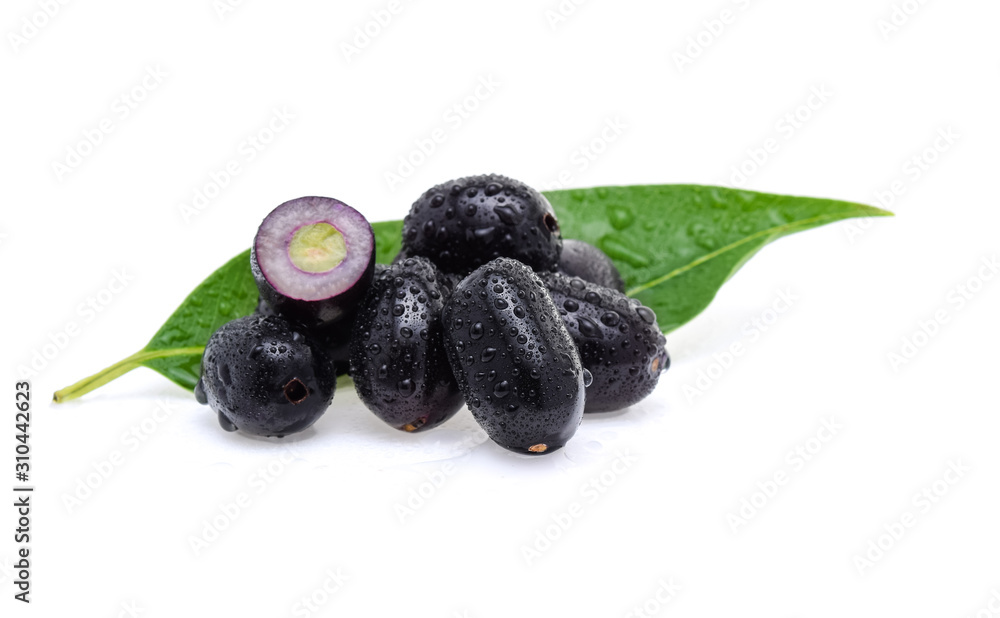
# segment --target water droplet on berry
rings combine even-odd
[[[508,381],[504,380],[495,384],[493,391],[494,396],[498,398],[503,398],[509,395],[511,391],[510,385]]]
[[[474,340],[478,340],[483,336],[484,332],[484,328],[482,322],[477,322],[470,327],[470,337]]]
[[[494,208],[494,212],[501,221],[508,226],[512,226],[517,224],[520,216],[512,207],[504,205],[506,206],[498,206]]]
[[[406,397],[410,397],[415,391],[415,385],[412,379],[404,379],[397,384],[397,389],[401,396]]]
[[[649,324],[653,324],[656,320],[656,316],[654,312],[650,309],[644,306],[636,307],[636,312],[643,320]]]
[[[601,339],[603,338],[603,334],[597,324],[588,318],[580,316],[578,319],[578,327],[581,334],[588,338]]]

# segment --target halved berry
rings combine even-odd
[[[272,211],[260,224],[251,252],[251,268],[263,301],[278,314],[310,328],[326,326],[350,316],[367,291],[375,265],[375,239],[371,225],[358,211],[335,199],[323,197],[303,197],[283,203]]]

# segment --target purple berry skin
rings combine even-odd
[[[279,205],[261,222],[251,250],[251,269],[262,300],[276,313],[309,329],[321,328],[350,317],[364,296],[373,274],[375,262],[375,244],[374,233],[368,221],[356,210],[336,199],[312,196],[294,199]],[[304,270],[294,263],[290,251],[292,240],[300,229],[318,224],[329,224],[344,238],[347,253],[337,265],[321,272]]]
[[[416,200],[404,220],[402,250],[405,256],[423,256],[432,260],[443,272],[465,274],[497,257],[515,258],[536,270],[553,270],[558,262],[562,245],[562,240],[554,210],[543,195],[521,182],[499,175],[482,175],[453,180],[433,187]]]
[[[445,299],[452,292],[444,283],[438,270],[428,259],[415,257],[378,269],[355,321],[355,334],[351,341],[350,352],[351,374],[359,397],[376,416],[394,428],[409,432],[425,431],[440,425],[461,409],[464,403],[446,355],[440,317]]]
[[[625,289],[625,283],[615,264],[605,253],[595,246],[580,240],[565,239],[556,271],[571,277],[578,277],[589,282],[624,293]]]
[[[492,440],[511,451],[532,455],[554,452],[563,446],[574,434],[582,418],[585,402],[586,374],[575,346],[542,282],[526,265],[510,258],[498,258],[480,267],[459,283],[445,306],[442,319],[451,367],[473,415]]]
[[[670,359],[665,347],[666,339],[658,327],[655,313],[635,299],[629,298],[620,292],[558,273],[543,273],[540,277],[549,291],[561,317],[580,354],[583,365],[593,375],[593,382],[587,387],[586,413],[615,411],[632,405],[649,395],[656,387],[660,374],[669,368]]]
[[[320,344],[285,320],[276,316],[250,315],[224,324],[209,338],[202,360],[202,374],[196,389],[196,396],[199,402],[208,404],[217,415],[221,426],[228,431],[240,430],[249,434],[276,437],[281,437],[307,429],[326,411],[332,400],[336,384],[336,374],[333,361]]]

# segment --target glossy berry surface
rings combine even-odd
[[[446,355],[441,324],[441,314],[445,298],[450,292],[437,269],[428,259],[408,258],[389,267],[378,270],[354,324],[356,335],[352,338],[350,351],[351,373],[359,397],[374,414],[391,426],[404,431],[413,432],[433,428],[454,415],[465,404]]]
[[[202,375],[195,392],[198,400],[211,406],[223,428],[229,431],[239,430],[256,435],[281,437],[307,429],[325,412],[332,400],[336,383],[334,362],[317,342],[280,317],[253,315],[231,321],[217,330],[208,341],[202,360]]]
[[[353,333],[354,323],[353,311],[349,317],[326,325],[309,328],[291,321],[294,326],[310,334],[315,344],[322,348],[334,362],[337,376],[349,374],[349,344]],[[261,296],[258,300],[258,304],[255,310],[255,315],[264,316],[275,316],[288,319],[281,315]],[[380,266],[376,264],[376,273]]]
[[[560,258],[556,271],[571,277],[578,277],[586,281],[621,292],[625,292],[625,283],[617,268],[609,257],[597,247],[580,240],[565,239]]]
[[[510,450],[527,454],[550,453],[562,447],[574,434],[582,418],[585,400],[585,373],[577,351],[547,290],[530,268],[513,259],[499,258],[479,268],[459,283],[445,306],[442,318],[451,366],[473,415],[493,441]]]
[[[669,367],[670,359],[665,347],[666,340],[658,326],[655,313],[649,308],[617,291],[557,273],[545,273],[540,276],[548,289],[561,317],[579,352],[583,365],[593,375],[593,381],[587,389],[586,412],[607,412],[627,407],[643,399],[653,391],[661,373]]]
[[[414,203],[404,220],[402,250],[405,256],[423,256],[429,258],[444,272],[465,274],[496,257],[514,257],[535,270],[553,270],[558,262],[562,244],[562,240],[554,210],[545,197],[521,182],[500,175],[482,175],[450,181],[431,188]]]

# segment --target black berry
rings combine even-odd
[[[449,181],[427,191],[412,206],[404,221],[402,249],[405,256],[426,256],[445,272],[464,274],[496,257],[512,257],[537,270],[553,270],[558,262],[562,243],[559,227],[552,206],[544,196],[521,182],[500,175],[483,175]]]
[[[498,258],[479,268],[459,283],[445,306],[442,318],[449,359],[456,378],[475,418],[494,441],[512,451],[529,454],[549,453],[563,446],[574,434],[583,415],[586,377],[577,351],[544,285],[528,267],[514,259]]]
[[[563,241],[563,246],[559,262],[557,266],[557,271],[572,277],[578,277],[592,283],[621,292],[625,292],[625,283],[614,263],[605,253],[595,246],[580,240],[567,239]]]
[[[445,298],[452,291],[443,282],[437,268],[424,257],[406,259],[387,268],[380,268],[357,315],[350,351],[351,373],[359,397],[371,411],[392,427],[411,432],[433,428],[454,415],[464,403],[446,356],[440,318]]]
[[[253,315],[234,320],[220,327],[208,341],[202,360],[201,378],[196,389],[196,397],[216,412],[223,428],[230,431],[239,430],[256,435],[281,437],[307,429],[323,414],[332,401],[336,383],[335,367],[332,360],[320,344],[280,317]]]
[[[587,389],[586,412],[603,412],[617,410],[638,402],[653,391],[661,373],[669,367],[670,359],[665,347],[666,340],[658,326],[655,313],[635,299],[630,298],[619,292],[557,273],[545,273],[540,276],[548,289],[562,319],[579,351],[583,365],[593,375],[593,381]]]

